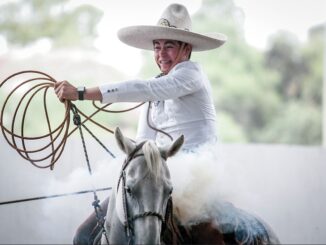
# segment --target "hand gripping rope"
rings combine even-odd
[[[67,141],[68,137],[75,132],[78,127],[70,128],[70,110],[83,116],[83,120],[80,119],[80,124],[94,137],[88,128],[85,127],[85,123],[89,121],[108,132],[113,133],[113,131],[92,119],[98,112],[103,112],[118,113],[130,111],[140,106],[145,103],[141,103],[131,108],[123,110],[111,110],[105,109],[112,103],[99,107],[93,100],[93,105],[96,110],[91,115],[87,115],[80,110],[70,101],[64,101],[65,110],[63,118],[61,122],[56,128],[52,127],[50,120],[47,103],[48,89],[53,87],[57,81],[49,75],[39,71],[28,70],[16,73],[8,77],[0,84],[1,89],[7,82],[19,79],[25,75],[31,75],[35,77],[24,80],[10,90],[9,94],[5,99],[1,110],[0,119],[1,130],[5,139],[10,146],[17,151],[20,156],[27,160],[36,167],[41,168],[48,168],[53,169],[55,164],[62,154]],[[35,99],[37,93],[43,93],[43,98],[42,107],[46,121],[48,133],[38,136],[25,136],[26,126],[26,121],[28,110],[33,99]],[[36,149],[27,149],[27,143],[34,143],[35,141],[46,142],[44,145]],[[22,116],[20,130],[17,130],[17,117],[22,110]],[[17,104],[14,110],[10,107],[8,101],[16,99]],[[27,89],[18,101],[14,95],[20,93],[23,87]],[[45,165],[39,164],[47,160],[51,161]],[[5,112],[12,118],[7,117],[5,121]],[[36,154],[40,155],[45,152],[45,156],[35,156]],[[42,113],[42,111],[36,112],[33,113]],[[12,121],[7,122],[8,119]]]

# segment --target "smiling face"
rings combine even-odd
[[[160,69],[163,74],[167,74],[175,65],[183,61],[188,60],[191,52],[191,46],[186,44],[187,45],[182,45],[182,42],[173,40],[165,40],[161,39],[163,40],[154,40],[153,42],[154,48],[154,52],[155,60]]]

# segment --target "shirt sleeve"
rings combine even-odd
[[[198,67],[193,65],[179,64],[167,75],[162,77],[145,80],[132,80],[116,83],[106,84],[99,87],[103,98],[101,103],[128,102],[133,102],[154,101],[178,98],[195,92],[202,88],[203,84],[200,71]]]
[[[136,141],[139,142],[150,139],[155,141],[157,132],[149,127],[147,121],[147,115],[149,104],[150,103],[146,103],[141,109],[140,114],[138,125],[137,133],[136,137]],[[150,117],[149,118],[150,122],[152,126],[152,123]]]

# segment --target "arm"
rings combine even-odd
[[[181,64],[168,75],[158,78],[146,80],[134,80],[116,83],[109,83],[98,87],[88,88],[84,96],[86,100],[97,100],[103,103],[124,102],[136,102],[151,101],[171,99],[176,98],[193,93],[203,87],[201,73],[198,67],[193,65],[192,63],[187,63],[185,64]],[[55,91],[61,102],[66,99],[71,100],[78,100],[77,88],[66,81],[63,81],[55,84]]]
[[[189,63],[187,64],[180,64],[166,76],[145,80],[133,80],[115,83],[111,83],[99,86],[103,97],[103,103],[126,102],[134,102],[151,101],[172,99],[184,96],[195,92],[202,88],[203,84],[202,75],[198,66]]]

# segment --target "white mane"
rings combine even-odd
[[[160,173],[161,161],[161,155],[159,150],[154,141],[149,140],[144,144],[142,148],[147,165],[148,168],[155,178],[159,177]]]

